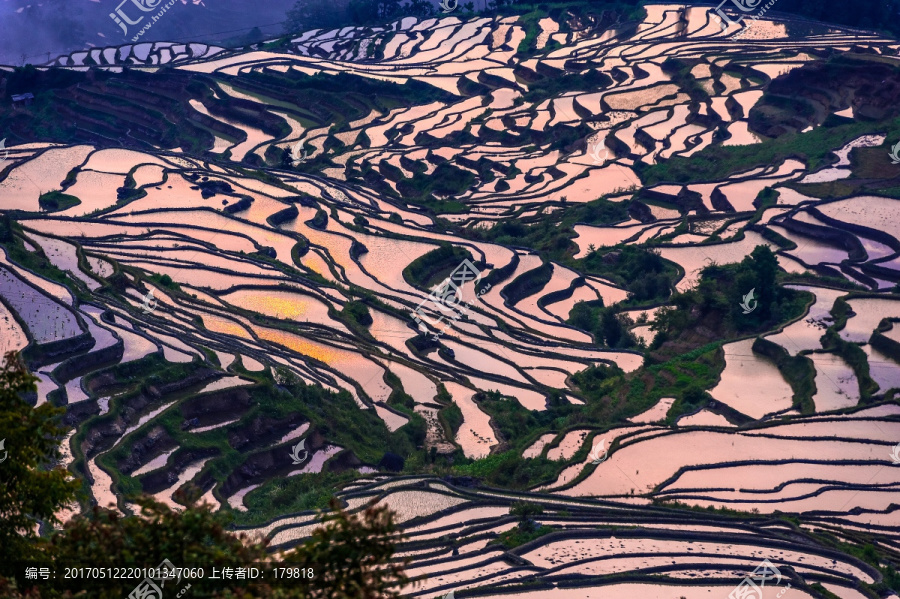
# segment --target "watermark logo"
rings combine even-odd
[[[743,14],[737,21],[733,21],[722,9],[722,6],[729,2],[733,2],[737,8],[744,12],[751,12],[762,0],[757,0],[755,2],[744,0],[723,0],[716,8],[714,18],[724,32],[727,29],[729,25],[736,25],[742,22],[744,18]]]
[[[8,457],[8,453],[5,449],[5,438],[1,440],[0,441],[0,450],[4,451],[3,452],[3,456],[1,460],[0,458],[0,463],[5,462]]]
[[[0,169],[2,167],[8,157],[9,151],[5,146],[6,138],[2,139],[4,140],[0,140]]]
[[[130,19],[122,7],[130,1],[138,10],[148,13],[158,8],[163,0],[122,0],[114,12],[109,15],[112,20],[122,28],[124,36],[128,37],[128,25],[132,26],[140,24],[146,18],[142,15],[135,20]],[[149,17],[150,19],[136,35],[131,38],[131,42],[135,42],[161,18],[178,0],[172,0],[164,5],[158,13]]]
[[[296,445],[292,447],[292,452],[290,455],[293,461],[293,464],[298,465],[302,463],[306,459],[308,455],[308,451],[305,450],[305,438],[299,441]],[[300,454],[301,450],[303,453],[301,458]]]
[[[114,13],[110,13],[110,17],[121,27],[125,36],[129,35],[127,25],[136,25],[143,21],[144,16],[140,16],[137,20],[131,20],[122,8],[126,3],[130,2],[143,12],[149,12],[153,10],[160,4],[162,0],[123,0],[117,7]]]
[[[898,443],[893,449],[890,456],[894,465],[900,465],[900,443]],[[0,448],[2,448],[2,445],[0,445]]]
[[[468,305],[462,298],[462,286],[467,282],[472,281],[476,283],[481,280],[482,274],[472,262],[466,259],[451,273],[449,277],[434,287],[428,297],[420,303],[412,313],[413,318],[422,332],[428,334],[429,326],[435,331],[432,337],[435,341],[450,328],[450,322],[446,320],[445,315],[455,321],[469,312]],[[436,321],[425,313],[426,304],[433,311],[439,315]],[[492,285],[488,284],[478,293],[479,297],[490,290]]]
[[[152,313],[156,309],[157,305],[157,300],[154,294],[154,290],[151,288],[142,298],[142,306],[141,308],[143,313],[146,314]]]
[[[900,164],[900,142],[893,146],[891,152],[889,152],[889,156],[890,156],[892,160],[892,164]],[[2,148],[2,142],[0,142],[0,148]]]
[[[600,464],[606,460],[608,456],[608,450],[606,447],[606,439],[604,438],[597,444],[593,446],[589,457],[594,465]]]
[[[608,161],[609,157],[609,149],[605,145],[598,141],[591,144],[590,147],[589,155],[595,165],[601,165]],[[603,151],[603,155],[601,157],[601,151]]]
[[[296,166],[303,162],[307,160],[308,156],[302,141],[298,141],[292,148],[291,154],[292,158],[292,165]]]
[[[127,599],[163,599],[163,592],[166,582],[174,582],[176,586],[181,583],[181,577],[182,568],[176,568],[169,559],[164,559],[162,563],[156,568],[157,577],[147,577],[136,586],[127,597]],[[175,596],[178,598],[182,597],[191,587],[190,582],[187,585],[179,590]]]
[[[458,0],[441,0],[439,5],[443,13],[447,14],[454,11],[458,6]]]
[[[730,25],[739,25],[743,24],[743,29],[735,35],[735,39],[743,36],[752,25],[753,23],[746,24],[744,21],[745,15],[741,15],[737,20],[733,20],[723,11],[722,6],[726,4],[730,1],[743,13],[747,13],[751,12],[759,7],[763,0],[724,0],[714,9],[716,13],[713,17],[714,21],[718,23],[723,32],[727,30]],[[774,5],[777,0],[771,0],[760,8],[759,12],[751,17],[754,22],[759,19]]]
[[[782,579],[782,575],[779,569],[775,566],[766,558],[752,573],[745,577],[743,581],[729,594],[729,599],[751,599],[753,596],[757,599],[763,599],[763,589],[766,582],[774,580],[774,585],[779,585]],[[791,588],[791,584],[789,582],[786,587],[780,591],[776,596],[778,598],[782,597],[787,590]]]
[[[754,311],[758,307],[758,302],[754,298],[755,292],[755,288],[752,288],[747,294],[743,296],[743,301],[739,305],[743,310],[743,314],[748,314]]]

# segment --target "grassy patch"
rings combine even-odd
[[[42,209],[51,212],[63,211],[70,208],[81,204],[81,200],[77,197],[55,190],[41,195],[39,199],[39,204]]]
[[[468,461],[463,457],[456,455],[456,463],[451,470],[454,474],[474,477],[484,480],[488,485],[523,490],[530,488],[539,483],[545,483],[554,480],[563,466],[562,462],[554,462],[544,458],[522,459],[520,451],[515,450],[490,455],[477,460]]]
[[[517,51],[523,53],[528,53],[534,48],[538,36],[542,30],[539,24],[540,20],[547,17],[547,13],[541,9],[537,9],[520,16],[519,22],[523,28],[526,34],[525,38],[520,42]]]
[[[150,281],[151,281],[157,285],[170,290],[174,290],[181,291],[180,285],[173,280],[168,274],[153,274],[148,277]]]
[[[701,271],[698,283],[693,289],[674,295],[670,300],[674,307],[660,310],[651,329],[659,332],[650,348],[652,361],[661,362],[708,343],[712,338],[724,341],[770,330],[801,315],[809,295],[788,289],[778,284],[777,258],[767,246],[758,246],[741,263],[725,266],[709,265]],[[752,308],[748,313],[744,308],[744,304]]]
[[[489,391],[477,395],[476,399],[480,408],[491,417],[492,422],[501,435],[502,439],[510,443],[517,444],[522,440],[532,438],[540,431],[564,427],[567,417],[576,413],[578,408],[564,399],[559,393],[552,393],[546,410],[530,410],[522,406],[517,400],[502,396],[498,391]]]
[[[411,284],[420,288],[427,289],[445,279],[464,260],[475,261],[471,254],[467,249],[446,244],[421,256],[408,265],[403,272],[404,279]]]
[[[352,470],[339,473],[329,472],[304,474],[268,481],[245,497],[245,503],[248,507],[248,512],[236,512],[234,516],[236,524],[245,525],[260,523],[285,514],[326,508],[330,499],[341,485],[353,480],[358,474]]]
[[[275,372],[281,382],[280,388],[272,390],[267,401],[259,400],[260,409],[272,410],[276,409],[297,411],[303,414],[317,430],[327,437],[330,442],[351,450],[363,462],[376,464],[388,450],[406,457],[417,451],[414,443],[407,434],[406,427],[402,427],[393,433],[389,432],[381,419],[371,410],[360,410],[351,395],[345,390],[335,394],[317,386],[305,385],[284,368],[278,368]]]
[[[369,309],[363,302],[355,300],[346,303],[339,314],[346,319],[351,321],[357,325],[365,327],[371,325],[373,322]]]
[[[571,240],[575,237],[574,226],[580,223],[584,224],[607,225],[628,220],[628,207],[626,202],[614,202],[601,198],[590,202],[574,206],[560,204],[557,211],[547,214],[542,213],[528,218],[511,218],[500,221],[490,228],[462,228],[455,232],[470,239],[508,245],[526,247],[539,251],[551,259],[559,261],[569,260],[574,251],[574,245]]]
[[[878,391],[879,385],[871,378],[867,355],[858,344],[844,340],[837,332],[844,328],[851,312],[850,304],[843,298],[838,298],[834,304],[831,313],[834,318],[834,324],[828,328],[822,339],[822,344],[825,349],[833,352],[843,358],[852,369],[858,380],[861,401],[870,400],[873,394]]]
[[[630,245],[626,245],[619,248],[600,251],[591,251],[579,264],[586,273],[598,275],[611,280],[631,292],[631,300],[637,303],[658,301],[667,298],[674,287],[674,282],[679,273],[677,268],[654,251]]]
[[[430,175],[423,172],[415,172],[412,178],[403,178],[398,181],[397,188],[402,197],[412,203],[417,203],[433,201],[434,196],[451,196],[460,194],[470,189],[474,186],[476,179],[474,174],[445,162],[437,166]],[[381,167],[387,171],[389,165],[385,163]]]
[[[542,525],[534,527],[516,527],[500,534],[497,540],[508,549],[512,549],[539,538],[556,530],[550,526]]]
[[[451,438],[455,438],[456,435],[464,420],[461,410],[455,403],[451,403],[440,410],[439,414],[439,418],[443,423]]]
[[[673,157],[666,161],[643,168],[639,174],[646,187],[663,182],[682,183],[705,182],[725,179],[731,175],[757,167],[778,164],[791,157],[804,161],[812,171],[830,163],[830,154],[850,141],[862,135],[878,132],[886,132],[893,138],[900,136],[900,118],[884,122],[864,122],[828,127],[819,127],[807,133],[791,133],[760,143],[744,146],[710,146],[690,157]]]

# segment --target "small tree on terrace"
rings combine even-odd
[[[738,311],[739,303],[751,288],[755,289],[755,299],[758,303],[758,309],[753,311],[752,315],[745,317],[750,321],[760,323],[768,321],[773,315],[773,309],[777,309],[776,303],[778,299],[779,291],[777,285],[778,261],[777,257],[768,246],[755,246],[754,251],[741,262],[739,271],[735,279],[736,284],[732,292],[730,300],[733,310]]]
[[[510,508],[510,514],[520,518],[519,529],[534,529],[534,524],[533,517],[543,514],[543,507],[538,504],[527,502],[516,502]]]

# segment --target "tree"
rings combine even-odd
[[[19,591],[14,578],[23,574],[22,562],[26,560],[48,564],[93,567],[156,568],[163,564],[172,568],[205,567],[204,579],[157,580],[168,592],[171,583],[179,590],[189,588],[191,597],[301,599],[395,599],[408,579],[403,570],[404,562],[391,561],[398,538],[393,514],[387,507],[370,505],[358,514],[347,514],[333,498],[330,510],[319,515],[322,526],[313,531],[312,538],[282,557],[292,565],[314,568],[316,577],[306,586],[295,580],[278,588],[272,576],[258,579],[210,580],[211,567],[259,566],[272,561],[267,551],[268,539],[256,539],[228,530],[229,516],[191,502],[180,512],[147,496],[133,500],[141,509],[141,516],[124,516],[116,511],[97,507],[87,513],[75,516],[47,541],[36,536],[35,523],[60,524],[54,514],[75,499],[78,484],[63,468],[47,469],[59,456],[59,439],[66,431],[57,423],[61,410],[46,404],[33,409],[22,396],[35,390],[35,380],[15,353],[10,352],[0,370],[0,429],[5,437],[0,464],[0,596],[7,598],[81,596],[86,591],[96,599],[121,599],[145,582],[127,578],[72,579],[59,576]]]
[[[346,303],[342,309],[340,314],[363,326],[370,326],[374,322],[367,305],[357,300],[353,300]]]
[[[113,565],[120,567],[155,568],[167,560],[175,567],[203,567],[209,572],[214,566],[219,568],[267,561],[266,541],[252,539],[243,534],[235,534],[227,530],[228,516],[213,513],[208,505],[191,505],[182,511],[176,511],[150,497],[142,497],[135,501],[141,509],[141,516],[124,516],[116,511],[98,507],[87,513],[73,517],[51,540],[49,552],[59,563],[88,566]],[[91,582],[92,597],[125,597],[136,585],[135,579],[104,579]],[[78,592],[84,588],[84,581],[63,581],[62,591]],[[250,583],[237,583],[233,592]],[[204,585],[192,582],[197,590],[202,590]],[[221,584],[210,588],[222,589]]]
[[[401,587],[409,582],[401,562],[391,561],[397,540],[393,513],[385,506],[377,506],[371,503],[359,514],[347,514],[336,499],[331,500],[330,511],[324,512],[320,516],[323,526],[314,530],[310,539],[285,556],[285,561],[313,568],[316,572],[316,583],[309,591],[309,599],[394,599],[400,597]]]
[[[622,324],[619,320],[615,311],[613,308],[608,308],[601,311],[600,330],[607,346],[613,348],[619,346],[620,342],[625,334]]]
[[[266,38],[259,27],[254,27],[245,35],[245,45],[249,45],[261,42]]]
[[[751,268],[758,280],[761,288],[761,300],[765,299],[770,301],[774,300],[776,289],[776,281],[778,270],[778,261],[776,256],[768,246],[760,245],[755,247],[750,256],[751,262]]]
[[[520,520],[518,527],[523,530],[531,530],[535,528],[534,524],[533,517],[543,514],[543,507],[538,504],[527,502],[515,502],[510,508],[510,515],[517,516]]]
[[[779,292],[777,285],[778,259],[768,246],[761,245],[755,247],[751,254],[742,261],[739,271],[735,279],[736,284],[730,299],[733,310],[738,310],[740,301],[737,297],[747,293],[752,289],[755,289],[755,300],[758,304],[758,309],[754,311],[750,318],[755,322],[766,322],[773,316],[773,308],[778,309],[775,305]]]
[[[58,419],[63,411],[45,403],[34,409],[22,395],[36,391],[35,378],[27,370],[16,352],[8,352],[0,371],[0,434],[3,438],[3,446],[0,452],[0,479],[0,574],[11,576],[16,572],[14,561],[36,559],[42,555],[42,548],[35,529],[39,521],[52,526],[60,523],[55,514],[72,501],[79,486],[65,469],[52,466],[60,459],[59,439],[67,432]]]
[[[281,586],[269,575],[255,580],[209,579],[213,568],[274,564],[267,550],[268,540],[253,538],[227,530],[228,516],[210,511],[210,506],[190,504],[183,511],[176,511],[150,497],[137,499],[142,516],[123,516],[112,510],[96,508],[89,514],[74,517],[51,541],[51,553],[59,563],[90,565],[114,564],[121,567],[155,567],[167,560],[176,568],[204,568],[207,576],[202,580],[167,580],[178,590],[191,583],[191,597],[219,597],[225,599],[246,599],[260,597],[276,599],[393,599],[399,597],[400,587],[408,582],[401,562],[392,561],[398,537],[393,514],[387,507],[370,505],[358,514],[348,514],[334,498],[329,509],[318,516],[322,526],[314,530],[309,540],[283,555],[279,564],[293,568],[312,568],[315,574],[311,580],[295,578]],[[133,579],[91,580],[91,597],[118,599],[127,595],[136,586]],[[84,588],[84,581],[60,581],[56,590],[76,593]]]

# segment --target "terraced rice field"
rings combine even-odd
[[[62,405],[73,433],[65,442],[91,502],[131,512],[122,490],[139,489],[180,510],[180,491],[192,488],[282,549],[308,536],[315,518],[307,505],[274,504],[272,497],[315,476],[354,511],[371,499],[392,507],[406,536],[398,548],[417,584],[403,590],[408,596],[557,597],[724,597],[765,558],[777,564],[792,587],[766,587],[764,597],[822,597],[819,585],[840,598],[869,597],[885,572],[859,557],[865,544],[878,546],[883,566],[900,563],[899,466],[890,453],[900,442],[900,201],[888,151],[898,127],[840,96],[815,123],[760,130],[780,115],[769,101],[786,79],[833,52],[898,67],[898,42],[877,33],[763,17],[741,36],[720,27],[709,7],[653,3],[636,23],[600,14],[406,17],[387,26],[315,30],[262,47],[234,50],[198,44],[139,43],[88,61],[84,52],[56,59],[53,69],[101,70],[148,94],[127,72],[160,78],[160,89],[173,89],[167,73],[195,82],[166,101],[193,141],[141,132],[138,146],[98,129],[90,143],[14,144],[0,173],[0,351],[19,350],[40,378],[35,402]],[[765,297],[762,274],[716,305],[700,284],[749,263],[767,247],[784,302]],[[459,290],[465,312],[427,299],[464,259],[478,271]],[[528,524],[509,513],[518,500],[544,507]],[[819,136],[781,152],[783,136]],[[678,317],[703,313],[686,334]],[[106,110],[90,93],[65,91]],[[756,330],[746,322],[764,312],[770,315]],[[541,534],[514,541],[525,528]]]

